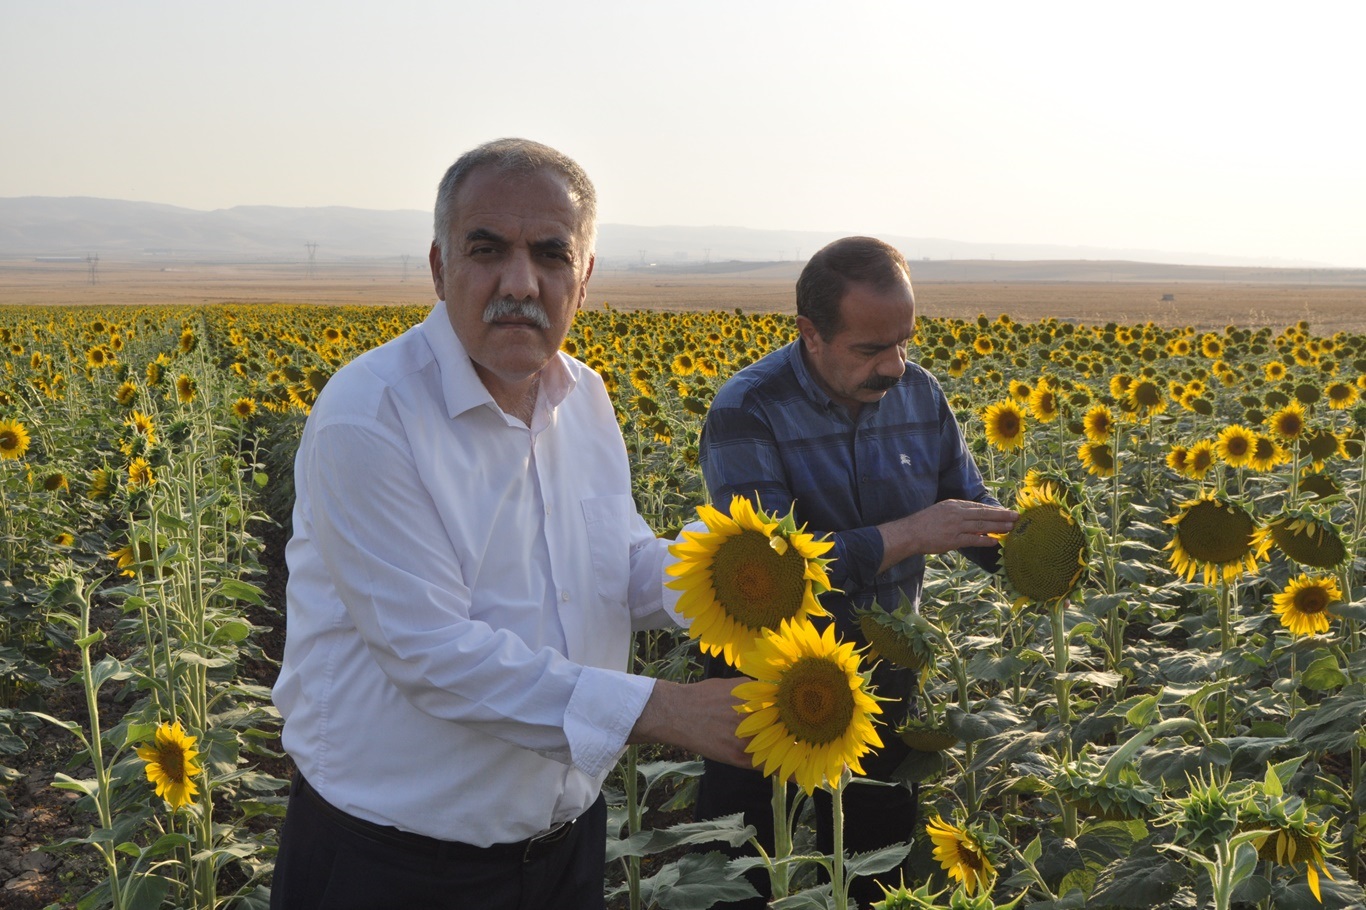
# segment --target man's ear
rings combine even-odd
[[[823,342],[819,332],[814,324],[809,318],[799,314],[796,318],[796,325],[807,352],[815,352],[819,350]]]
[[[587,288],[588,282],[592,275],[595,263],[595,256],[590,256],[585,273],[580,286],[576,310],[581,309],[586,299]]]
[[[439,245],[434,240],[429,251],[429,260],[436,296],[441,300],[446,300],[444,288],[444,265]]]

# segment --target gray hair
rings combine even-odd
[[[434,240],[441,252],[443,261],[447,258],[448,247],[458,191],[470,174],[479,167],[493,167],[503,173],[529,175],[547,170],[564,177],[571,198],[577,209],[579,222],[575,230],[587,254],[591,256],[596,240],[597,201],[595,188],[583,168],[566,155],[546,145],[525,139],[505,138],[483,144],[463,154],[447,170],[439,185],[434,211]]]

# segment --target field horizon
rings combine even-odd
[[[1306,320],[1316,333],[1366,331],[1366,288],[1353,273],[1295,273],[1290,270],[1185,269],[1164,274],[1144,263],[1009,263],[960,261],[912,263],[919,315],[966,318],[1006,314],[1017,321],[1032,322],[1049,317],[1085,324],[1154,322],[1159,325],[1219,329],[1231,324],[1282,327]],[[101,260],[93,265],[83,261],[0,261],[0,306],[125,305],[213,305],[259,303],[312,303],[322,305],[429,305],[434,299],[426,262],[411,260],[407,267],[391,262],[317,263],[177,263]],[[587,308],[666,311],[707,310],[792,313],[794,308],[793,290],[800,262],[714,264],[714,268],[598,270],[590,281]]]

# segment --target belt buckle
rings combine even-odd
[[[542,833],[532,837],[527,842],[522,861],[524,863],[529,862],[534,854],[539,848],[550,846],[558,842],[568,835],[574,826],[576,819],[570,819]]]

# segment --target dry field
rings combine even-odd
[[[1144,322],[1215,329],[1230,325],[1282,327],[1306,319],[1316,333],[1366,330],[1366,286],[1358,282],[1326,283],[1305,272],[1251,276],[1246,269],[1231,280],[1106,278],[1104,269],[1073,267],[1076,280],[993,278],[991,264],[913,263],[918,304],[922,315],[965,317],[1006,313],[1021,322],[1051,317],[1089,324]],[[406,274],[396,263],[318,263],[311,277],[306,263],[160,263],[100,261],[93,285],[87,264],[0,260],[0,305],[147,304],[216,304],[246,302],[310,302],[322,304],[426,304],[433,299],[426,263],[414,257]],[[609,305],[621,309],[739,309],[749,312],[791,312],[798,262],[691,271],[600,270],[590,282],[589,306]]]

